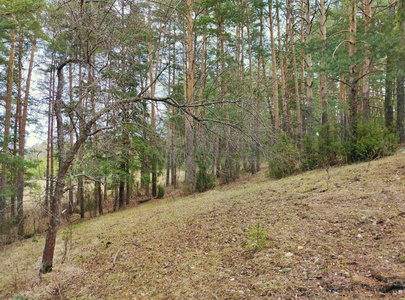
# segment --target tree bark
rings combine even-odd
[[[350,111],[349,128],[351,138],[355,138],[357,133],[357,79],[357,67],[354,61],[355,48],[356,44],[356,39],[355,37],[357,29],[356,26],[357,25],[356,18],[356,7],[357,1],[352,0],[349,6],[349,21],[350,25],[349,32],[349,46],[348,55],[352,62],[349,68],[349,90],[350,88],[349,97],[349,107]]]
[[[370,110],[369,79],[370,65],[371,61],[369,57],[370,52],[369,49],[366,49],[366,56],[363,63],[363,77],[362,88],[363,106],[363,110],[364,118],[367,122],[370,118]],[[365,21],[365,34],[369,31],[371,25],[370,21],[372,17],[371,12],[371,4],[372,0],[364,0],[364,12],[363,17]]]
[[[18,153],[18,141],[20,122],[22,118],[22,108],[23,103],[22,96],[22,78],[23,56],[23,42],[24,42],[22,34],[22,27],[19,28],[18,49],[18,71],[17,92],[16,111],[15,115],[14,134],[14,139],[13,156],[16,156]],[[17,192],[12,195],[10,202],[10,214],[12,219],[14,219],[16,212],[16,200]],[[14,185],[17,186],[18,178],[18,169],[17,174],[14,180]]]
[[[294,82],[294,86],[296,105],[297,130],[297,136],[298,144],[299,146],[300,142],[302,135],[302,120],[301,105],[299,88],[298,71],[296,55],[295,48],[295,29],[294,22],[291,22],[290,31],[291,50],[292,58],[293,70]],[[288,3],[291,4],[290,0]],[[291,7],[288,8],[291,9]]]
[[[46,185],[45,192],[44,211],[46,216],[48,213],[50,196],[53,192],[53,184],[51,185],[53,181],[53,172],[51,172],[51,157],[53,154],[53,118],[54,114],[53,110],[54,106],[53,104],[54,88],[54,71],[55,70],[51,69],[49,77],[48,104],[48,123],[47,146],[46,169]],[[54,65],[55,51],[53,51],[51,58],[51,64]]]
[[[9,146],[10,134],[11,118],[12,98],[14,75],[15,46],[15,29],[11,29],[9,61],[7,75],[7,89],[5,105],[5,114],[4,137],[2,151],[5,155],[9,155]],[[5,218],[6,201],[7,179],[7,163],[3,161],[2,166],[0,204],[0,222],[2,222]],[[15,18],[13,15],[13,22],[15,22]]]
[[[400,54],[398,65],[397,86],[397,119],[396,128],[399,141],[401,144],[405,143],[405,130],[404,126],[405,118],[405,91],[404,82],[405,62],[404,64],[405,56],[405,50],[404,52],[405,46],[405,1],[403,0],[399,2],[398,10],[398,14],[403,17],[398,21],[402,22],[400,24],[402,39],[402,50]]]
[[[84,188],[83,176],[81,174],[78,178],[77,200],[78,200],[80,207],[80,217],[83,218],[85,217]],[[80,63],[79,68],[79,106],[82,110],[84,105],[83,100],[83,75],[82,66]],[[78,151],[78,155],[79,165],[82,165],[82,163],[84,155],[84,148],[83,144]],[[79,121],[79,130],[80,134],[82,133],[83,129],[83,121],[81,118]]]
[[[57,122],[57,136],[58,154],[59,168],[54,193],[51,193],[50,200],[50,219],[42,259],[42,264],[40,270],[40,275],[47,273],[52,271],[54,253],[56,242],[56,236],[59,224],[60,224],[60,202],[63,195],[64,186],[65,186],[66,175],[73,161],[75,155],[87,137],[86,132],[80,136],[72,150],[69,151],[69,155],[66,156],[65,150],[64,131],[64,126],[62,118],[62,109],[64,105],[62,100],[62,96],[64,83],[63,69],[66,64],[62,63],[57,69],[57,75],[58,83],[54,109]]]
[[[300,75],[301,79],[300,86],[300,92],[301,108],[302,112],[301,116],[302,120],[302,134],[305,134],[307,131],[306,118],[307,120],[307,108],[305,100],[306,100],[306,93],[305,72],[305,58],[304,54],[301,55],[300,66]],[[303,0],[301,1],[300,26],[300,42],[303,46],[304,43],[305,31],[304,21],[305,21],[304,15],[305,17],[305,1]]]
[[[149,80],[151,83],[150,92],[151,97],[155,96],[156,83],[152,83],[153,79],[153,63],[152,42],[151,38],[148,42],[149,66]],[[151,179],[152,197],[157,197],[157,165],[156,158],[153,156],[151,166]],[[152,100],[151,105],[151,129],[152,143],[155,143],[156,138],[155,134],[156,128],[156,110],[154,102]],[[148,0],[148,29],[150,36],[152,32],[151,13],[151,2],[152,1]],[[158,64],[159,58],[159,49],[157,52],[156,64]],[[157,65],[154,71],[157,71]]]
[[[125,200],[124,202],[125,186],[125,180],[124,178],[120,178],[119,187],[119,207],[120,211],[123,207],[124,209]],[[125,163],[121,163],[121,169],[122,173],[125,173],[126,167],[125,168]],[[123,176],[121,175],[120,175],[121,177]]]
[[[272,72],[273,94],[274,117],[274,128],[276,132],[279,130],[279,117],[278,86],[277,65],[277,61],[275,49],[274,32],[273,18],[272,11],[273,9],[272,4],[273,0],[269,0],[271,1],[268,1],[269,9],[269,14],[270,34],[271,50]]]
[[[397,120],[396,127],[399,143],[402,144],[405,142],[405,130],[404,125],[405,115],[404,111],[405,111],[404,87],[404,77],[403,73],[405,70],[403,62],[402,61],[400,68],[398,69],[397,84]]]
[[[307,51],[306,58],[306,68],[307,72],[306,77],[306,89],[307,99],[306,120],[308,133],[311,135],[313,134],[314,119],[313,116],[313,78],[312,69],[313,65],[311,52]],[[306,35],[306,43],[309,44],[311,40],[311,19],[310,4],[310,0],[306,0],[305,11]]]
[[[102,193],[101,184],[100,182],[96,182],[97,193],[98,197],[98,209],[99,215],[102,215],[103,213],[103,208]]]
[[[323,57],[321,57],[320,68],[321,68],[320,75],[320,97],[319,102],[321,114],[320,116],[321,124],[326,124],[328,121],[328,110],[327,103],[328,105],[327,98],[328,94],[327,93],[327,73],[323,70],[324,66]],[[321,50],[322,55],[325,53],[327,35],[326,37],[326,17],[325,0],[320,0],[320,28]]]
[[[280,1],[276,0],[276,15],[278,43],[278,50],[280,70],[281,85],[281,89],[282,111],[282,128],[284,132],[288,132],[288,101],[286,95],[286,75],[284,62],[282,46],[281,39],[280,20],[279,11],[279,2]]]
[[[194,101],[195,77],[195,60],[194,37],[193,5],[194,0],[187,0],[187,14],[186,18],[187,26],[187,79],[186,100],[186,104],[192,104]],[[186,149],[186,159],[185,180],[185,184],[189,186],[193,190],[195,185],[196,177],[195,148],[195,135],[193,123],[193,118],[188,114],[186,114],[185,121]],[[190,108],[190,112],[193,112],[192,108]]]
[[[30,61],[28,71],[24,101],[22,108],[22,118],[19,123],[19,156],[24,159],[24,153],[26,132],[26,128],[28,109],[28,104],[30,89],[31,80],[34,61],[36,46],[36,40],[38,39],[34,35],[31,51]],[[23,209],[24,185],[24,167],[18,168],[17,189],[17,209],[18,231],[18,235],[23,237],[24,233],[24,213]]]

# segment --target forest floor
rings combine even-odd
[[[244,178],[231,185],[218,187],[214,190],[182,198],[167,197],[161,200],[154,200],[136,207],[89,220],[60,230],[58,237],[53,271],[39,280],[38,275],[44,243],[44,235],[21,241],[3,248],[0,253],[0,298],[31,299],[299,299],[405,299],[405,154],[401,150],[396,155],[367,163],[331,168],[328,175],[325,168],[274,181],[266,178],[263,171],[258,176]]]

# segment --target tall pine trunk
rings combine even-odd
[[[313,115],[313,79],[312,68],[313,66],[311,53],[307,49],[306,60],[306,68],[307,72],[306,77],[306,100],[307,104],[306,115],[307,129],[309,134],[312,135],[313,133],[314,120]],[[310,0],[306,0],[305,10],[306,36],[306,43],[309,44],[311,40],[311,31],[312,25],[311,21]]]
[[[397,115],[397,119],[396,128],[399,141],[401,144],[405,143],[405,130],[404,126],[405,118],[405,106],[404,83],[405,61],[404,63],[405,57],[405,1],[399,1],[398,11],[398,15],[402,16],[402,20],[400,20],[400,24],[402,39],[402,50],[400,53],[400,60],[398,64],[397,87],[397,109],[396,107]]]
[[[24,154],[26,131],[26,127],[28,111],[28,104],[30,89],[31,80],[34,61],[36,46],[36,36],[34,36],[31,51],[30,61],[28,71],[24,101],[22,108],[22,118],[19,123],[19,156],[24,160]],[[24,185],[24,168],[22,167],[18,169],[17,190],[17,208],[18,230],[18,235],[22,236],[24,233],[24,213],[23,209]]]
[[[274,116],[274,128],[276,132],[278,131],[279,127],[279,111],[278,90],[278,86],[277,65],[277,61],[275,47],[274,34],[273,15],[272,8],[273,10],[272,4],[272,0],[268,1],[269,9],[269,15],[270,33],[271,51],[272,73],[273,96]]]
[[[321,124],[326,124],[328,121],[327,93],[327,73],[323,70],[324,66],[323,57],[321,57],[320,68],[321,68],[320,75],[320,81],[319,85],[320,85],[319,91],[320,97],[319,102],[321,115],[320,116]],[[325,0],[320,0],[320,28],[321,48],[321,52],[324,56],[325,53],[326,43],[327,36],[326,35],[326,15]]]
[[[356,7],[357,1],[351,0],[349,7],[349,25],[350,23],[349,32],[349,44],[348,55],[351,60],[351,64],[349,68],[349,107],[350,111],[349,126],[349,130],[352,138],[355,138],[357,133],[357,86],[357,67],[354,61],[355,60],[354,56],[355,52],[356,40],[355,36],[357,31],[356,24],[357,26],[356,17]]]
[[[288,132],[288,101],[286,95],[286,72],[285,67],[286,67],[284,62],[281,38],[280,19],[279,11],[280,11],[279,5],[279,1],[277,0],[276,1],[276,18],[277,26],[278,46],[278,50],[280,70],[281,86],[282,113],[282,128],[284,132]]]
[[[395,73],[395,55],[393,49],[390,48],[387,53],[386,71],[385,86],[385,97],[384,101],[385,121],[386,126],[388,130],[393,131],[394,129],[394,121],[393,104],[393,100]],[[395,16],[395,1],[390,6],[389,10],[389,14],[391,21],[391,26],[389,26],[388,30],[391,30],[393,24],[392,20]]]
[[[193,3],[193,0],[187,0],[187,14],[186,18],[187,26],[187,73],[186,100],[186,104],[193,104],[194,100],[195,80],[195,60],[194,37]],[[185,180],[185,184],[189,186],[192,191],[195,185],[196,177],[195,148],[195,141],[194,122],[192,116],[186,113],[185,122],[186,148],[186,161]],[[189,108],[190,113],[193,113],[193,109]]]
[[[4,134],[4,138],[2,150],[4,154],[9,155],[9,147],[10,133],[11,119],[12,97],[12,92],[14,77],[14,71],[15,49],[15,29],[11,29],[10,51],[9,58],[8,68],[7,75],[7,89],[5,105],[5,117]],[[3,161],[2,166],[1,181],[0,204],[0,224],[5,218],[6,199],[7,183],[7,163]],[[15,18],[13,15],[13,20],[15,23]]]
[[[371,61],[369,57],[370,51],[369,49],[366,49],[366,55],[364,59],[363,66],[363,79],[362,90],[363,106],[363,110],[364,118],[367,122],[370,118],[370,110],[369,79],[370,65]],[[371,4],[372,0],[364,0],[364,12],[363,16],[365,24],[365,30],[366,34],[369,30],[371,25]]]

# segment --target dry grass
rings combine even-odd
[[[39,299],[252,299],[264,297],[275,299],[373,299],[383,297],[388,299],[405,297],[405,292],[400,288],[384,294],[386,287],[395,282],[404,284],[405,270],[405,154],[400,154],[369,163],[330,169],[329,191],[327,189],[327,174],[325,170],[318,170],[275,181],[267,180],[262,173],[258,177],[245,178],[234,184],[201,194],[178,199],[171,197],[141,205],[135,208],[93,219],[74,227],[71,246],[66,253],[63,240],[64,230],[59,231],[54,270],[40,281],[37,277],[44,240],[43,235],[36,241],[31,239],[8,246],[2,250],[0,261],[0,298],[11,298],[16,295]],[[252,236],[257,224],[268,234],[261,249],[247,246],[255,242]],[[61,264],[63,254],[67,253],[65,263]],[[117,255],[118,250],[124,242],[133,242],[123,246]]]

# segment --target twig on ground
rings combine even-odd
[[[120,246],[114,257],[113,263],[113,267],[115,267],[117,257],[123,246],[131,244],[136,246],[140,246],[138,245],[140,244],[134,241],[130,241],[132,242],[126,242],[120,245]]]

